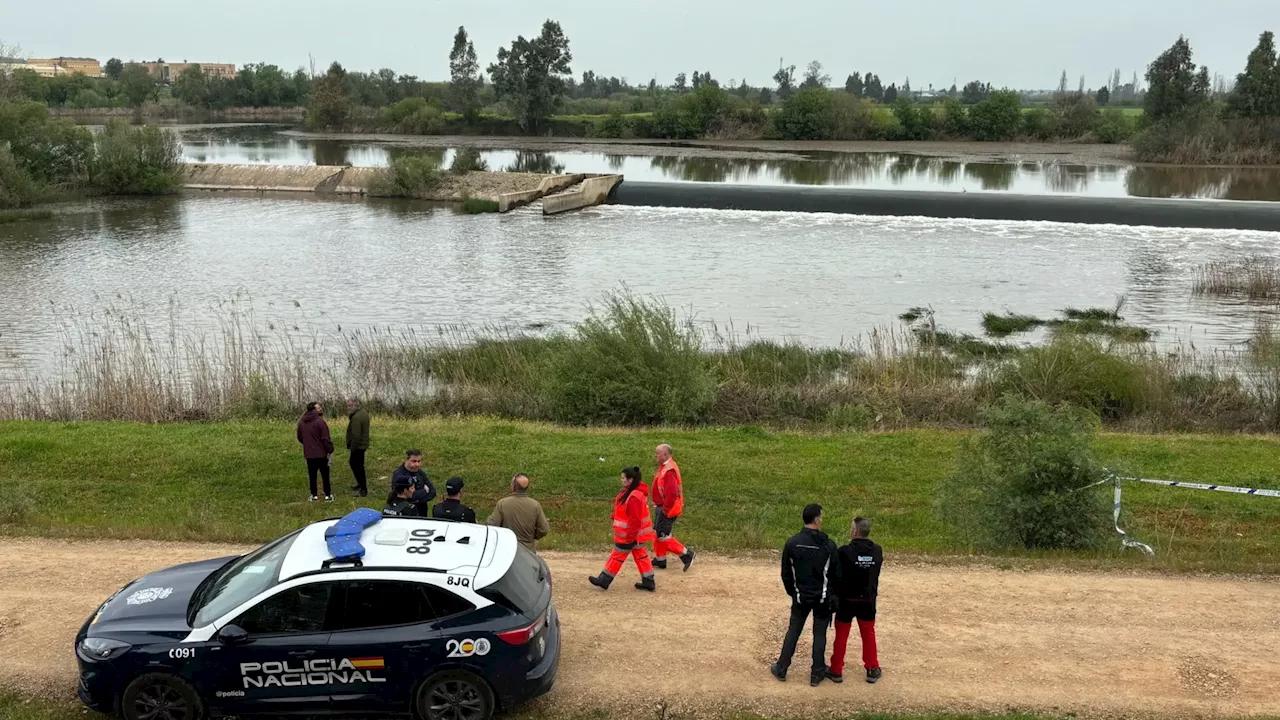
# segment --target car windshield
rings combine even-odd
[[[204,627],[277,583],[281,565],[296,536],[296,532],[271,543],[231,563],[198,599],[202,603],[191,622],[193,627]]]

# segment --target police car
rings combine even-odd
[[[81,628],[74,643],[79,667],[78,695],[89,708],[135,720],[197,720],[209,716],[261,714],[413,714],[424,719],[479,720],[548,692],[555,680],[560,650],[559,621],[552,600],[548,567],[507,529],[418,518],[385,518],[374,510],[358,510],[344,518],[315,523],[242,556],[186,564],[152,573],[115,592]]]

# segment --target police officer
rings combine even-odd
[[[431,517],[438,519],[444,519],[459,522],[476,523],[475,511],[461,502],[461,495],[464,484],[463,478],[455,476],[448,479],[445,486],[446,492],[446,499],[433,507]]]
[[[391,492],[388,497],[383,511],[383,515],[409,517],[429,517],[428,504],[435,494],[430,492],[411,475],[405,474],[397,474],[393,476]]]

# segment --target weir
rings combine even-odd
[[[1034,221],[1142,226],[1280,231],[1280,203],[1270,202],[1190,199],[1116,198],[1067,196],[877,190],[824,187],[778,187],[700,183],[629,182],[616,187],[608,202],[619,205],[767,211]]]

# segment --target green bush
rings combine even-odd
[[[1101,113],[1094,131],[1095,138],[1100,142],[1112,144],[1124,142],[1131,138],[1136,131],[1136,123],[1120,108],[1105,108]]]
[[[478,214],[497,213],[499,210],[499,203],[491,200],[467,197],[463,199],[462,208],[463,214]]]
[[[1057,124],[1056,117],[1043,108],[1037,107],[1028,110],[1023,116],[1023,135],[1042,141],[1051,139],[1055,135]]]
[[[1090,550],[1105,537],[1107,506],[1105,494],[1100,488],[1082,489],[1105,478],[1105,471],[1095,460],[1093,445],[1096,421],[1073,407],[1055,408],[1036,401],[1005,399],[983,411],[985,430],[977,437],[966,441],[959,452],[955,471],[939,484],[937,506],[938,516],[961,537],[971,540],[975,545],[1002,548]]]
[[[876,115],[869,100],[855,98],[847,93],[833,93],[833,123],[830,140],[865,140],[877,137],[877,128]]]
[[[704,85],[695,90],[677,95],[674,100],[664,104],[654,115],[655,132],[661,137],[691,139],[702,137],[718,123],[730,109],[731,101],[727,92],[717,86]]]
[[[58,185],[73,185],[84,181],[94,154],[94,135],[86,128],[77,126],[70,121],[51,118],[46,106],[37,102],[24,102],[12,103],[0,102],[0,145],[8,144],[15,163],[37,184]]]
[[[949,98],[943,101],[943,131],[948,137],[957,138],[967,137],[971,131],[969,117],[966,107],[955,98]]]
[[[825,88],[818,87],[803,90],[793,93],[783,102],[782,107],[774,116],[774,130],[779,138],[791,140],[821,140],[831,138],[836,125],[835,93]]]
[[[433,158],[423,155],[400,155],[391,159],[388,167],[377,175],[369,187],[371,195],[386,197],[401,197],[410,198],[421,197],[440,186],[443,181],[443,176],[438,162]]]
[[[1106,348],[1098,341],[1077,333],[1066,333],[1055,336],[1048,344],[1027,349],[1017,354],[1008,362],[992,369],[986,394],[992,396],[1014,395],[1055,405],[1065,403],[1087,409],[1107,419],[1121,419],[1131,417],[1146,409],[1148,378],[1142,363],[1121,353]]]
[[[702,419],[712,402],[716,383],[701,354],[701,336],[691,320],[678,320],[673,310],[658,302],[648,301],[626,294],[607,296],[603,306],[575,327],[574,342],[567,343],[550,361],[543,390],[546,406],[554,420],[572,424],[642,425],[666,423],[693,423]]]
[[[44,191],[19,164],[7,145],[0,144],[0,209],[23,208],[38,202]]]
[[[894,103],[892,110],[900,125],[900,133],[897,139],[902,140],[928,140],[932,134],[932,108],[917,105],[903,96]]]
[[[463,147],[458,149],[450,168],[452,174],[459,175],[471,172],[487,172],[490,168],[478,149],[473,147]]]
[[[388,106],[382,110],[379,120],[382,125],[396,133],[422,135],[440,134],[445,128],[445,120],[443,111],[439,106],[429,103],[425,98],[415,97],[405,99]]]
[[[91,168],[91,182],[100,191],[112,194],[159,194],[173,192],[181,185],[183,171],[179,141],[175,134],[155,126],[134,127],[121,120],[114,120],[98,135],[96,152]]]
[[[968,113],[974,138],[983,141],[1004,141],[1013,139],[1022,127],[1021,99],[1017,93],[1012,91],[998,91],[991,94],[989,98],[973,106]]]

